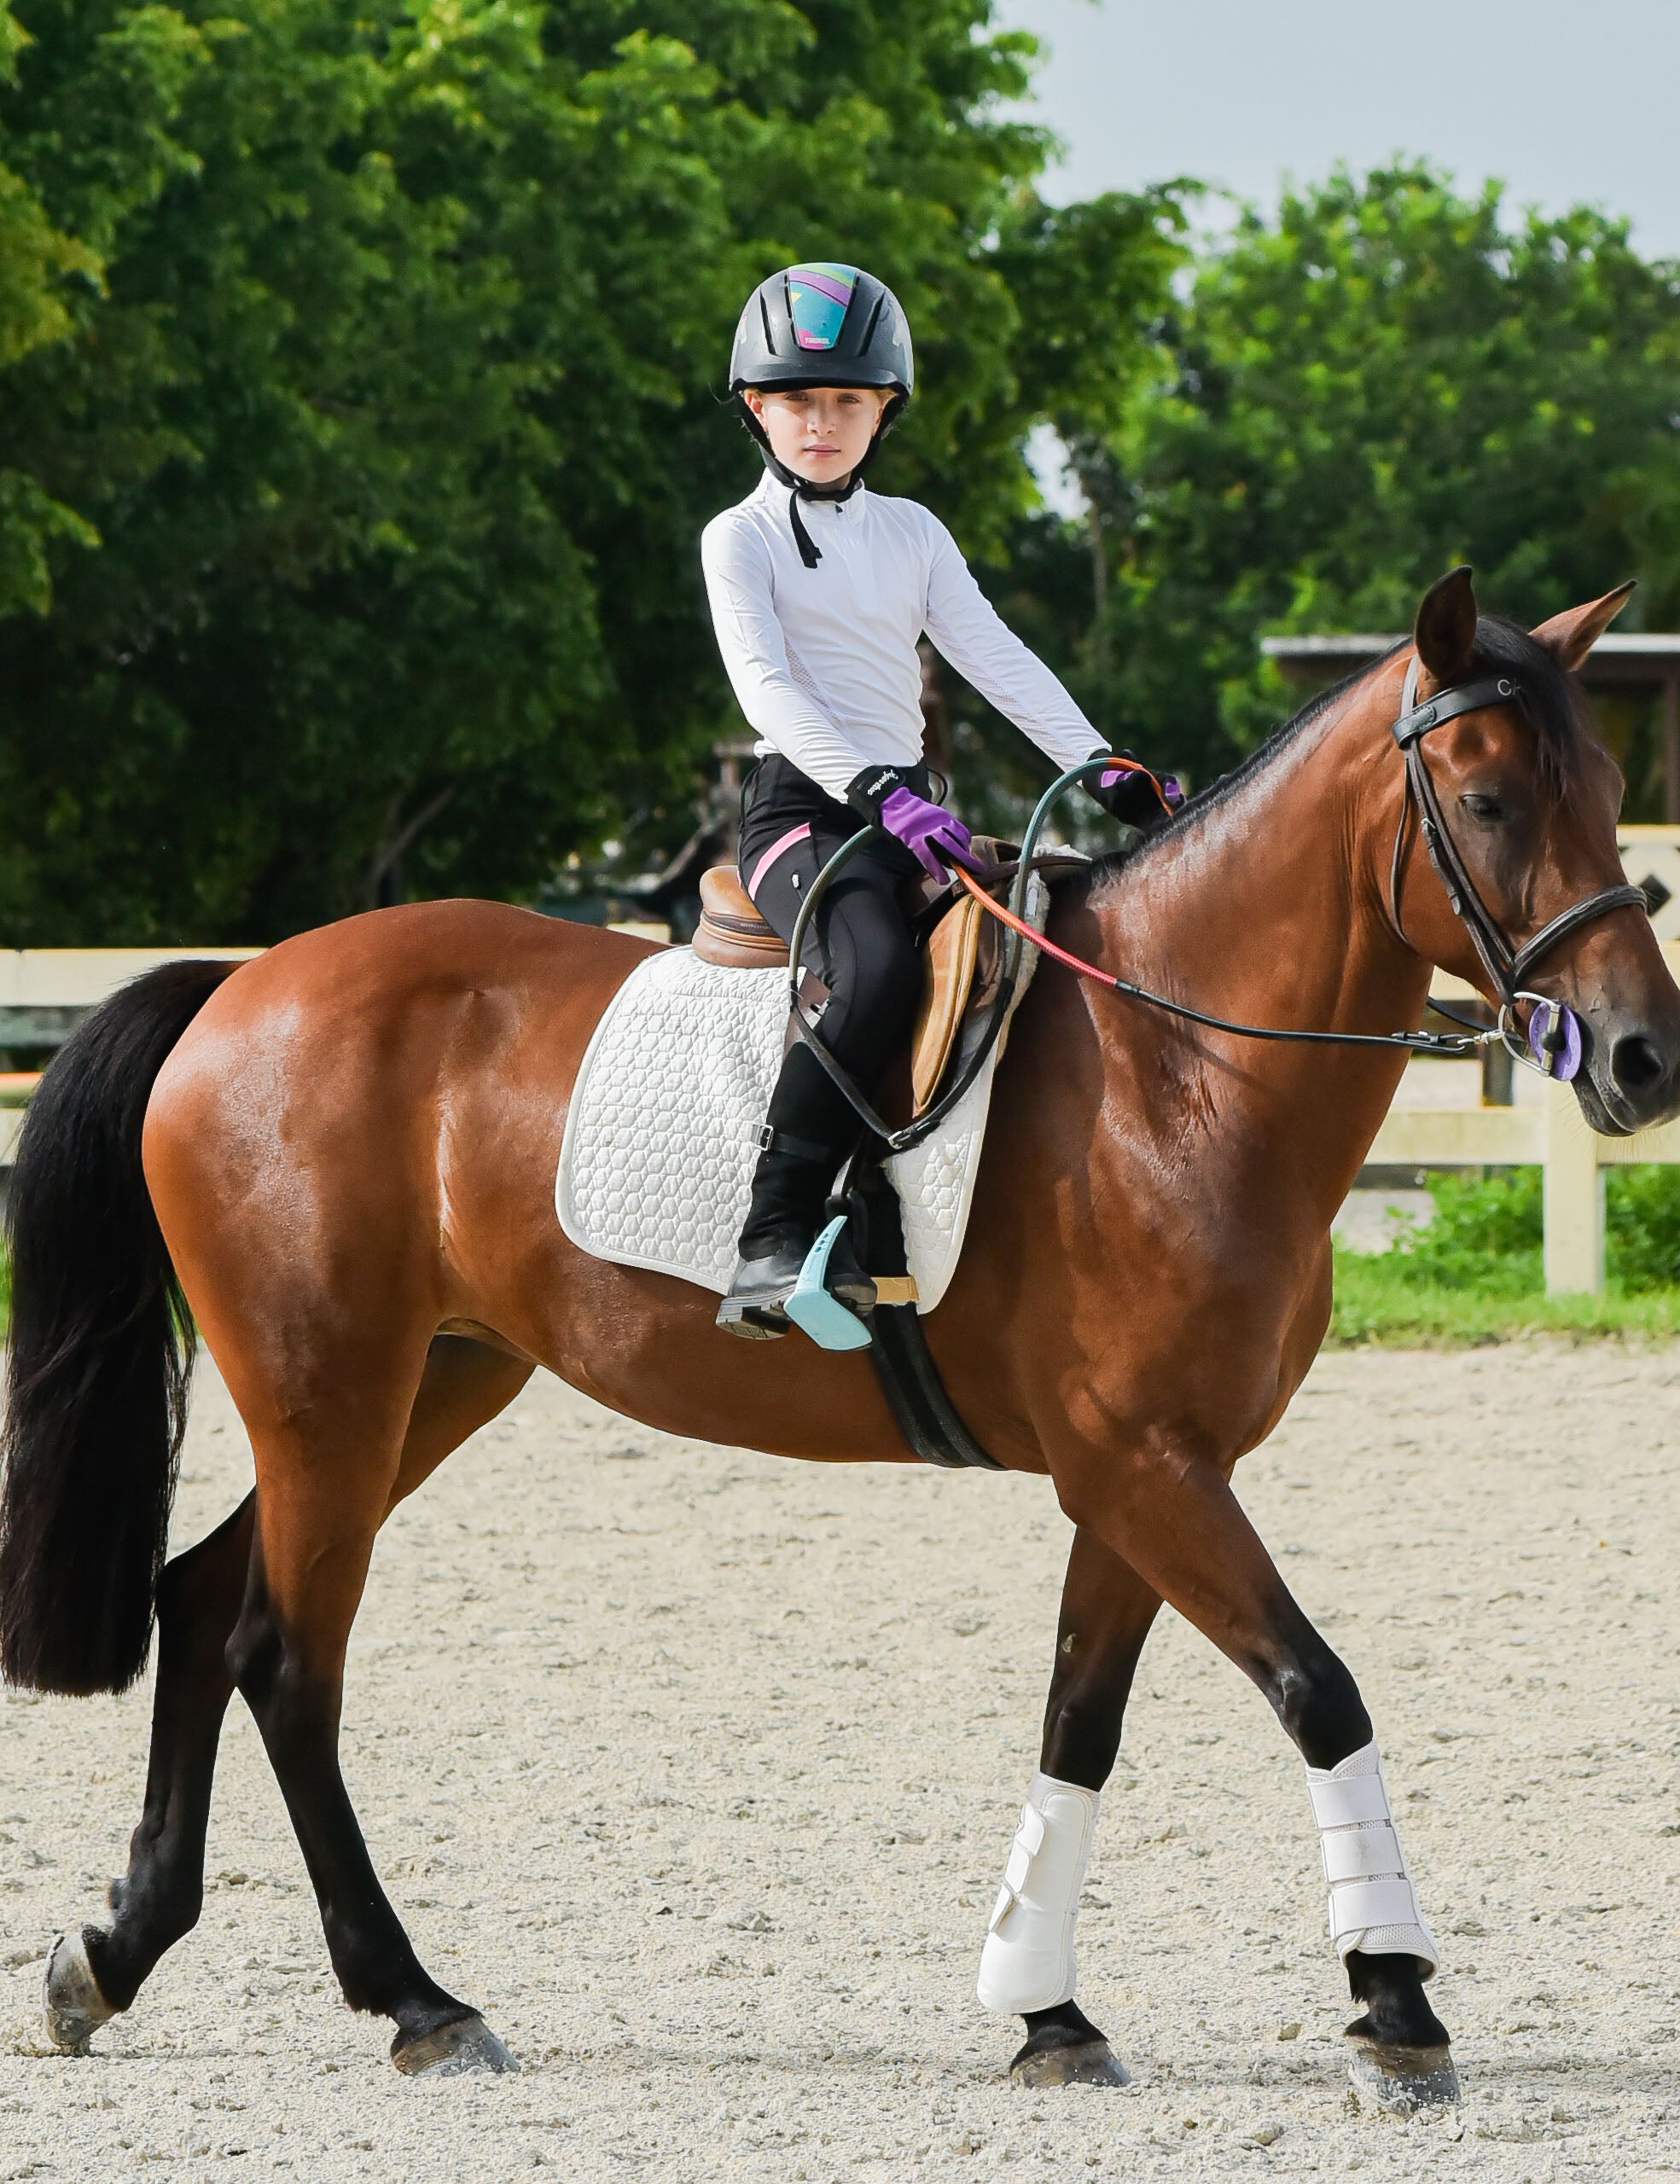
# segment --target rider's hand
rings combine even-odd
[[[1085,787],[1109,816],[1120,822],[1148,831],[1171,815],[1185,799],[1177,781],[1169,775],[1158,779],[1129,752],[1120,750],[1113,756],[1127,763],[1111,767]],[[1100,752],[1092,756],[1109,755]]]
[[[948,868],[953,862],[977,872],[982,868],[969,853],[972,835],[967,827],[944,806],[924,799],[905,785],[896,768],[868,769],[848,786],[847,800],[911,851],[932,879],[941,881],[948,878]]]

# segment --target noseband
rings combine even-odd
[[[1416,816],[1429,859],[1500,1000],[1498,1031],[1509,1050],[1525,1060],[1516,1011],[1522,1000],[1532,1004],[1526,1044],[1542,1072],[1567,1081],[1579,1070],[1584,1046],[1578,1020],[1566,1005],[1528,990],[1524,982],[1534,966],[1581,926],[1612,911],[1647,905],[1642,888],[1626,883],[1602,889],[1556,915],[1520,947],[1513,947],[1477,890],[1449,827],[1422,751],[1421,739],[1431,729],[1462,715],[1491,706],[1528,702],[1520,684],[1502,675],[1445,688],[1420,706],[1416,701],[1420,663],[1415,654],[1407,668],[1400,714],[1391,730],[1405,758],[1405,794],[1397,827],[1390,873],[1389,908],[1396,933],[1409,947],[1398,901],[1404,844],[1410,821]]]

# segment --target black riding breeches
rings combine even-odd
[[[875,1095],[889,1065],[908,1042],[921,990],[922,971],[898,896],[922,871],[915,855],[889,837],[879,834],[855,854],[819,901],[803,951],[805,965],[826,984],[829,995],[816,1028],[823,1043],[867,1097]],[[864,822],[784,758],[774,755],[762,762],[748,785],[741,833],[740,868],[742,880],[761,915],[784,940],[789,940],[804,901],[819,870]],[[908,776],[919,794],[931,792],[921,772]]]

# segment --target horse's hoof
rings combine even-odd
[[[392,2045],[392,2059],[397,2069],[406,2075],[427,2074],[439,2077],[483,2072],[498,2074],[518,2071],[520,2067],[516,2059],[477,2013],[413,2036],[398,2034]]]
[[[1423,2109],[1457,2105],[1460,2096],[1458,2078],[1449,2047],[1386,2046],[1362,2038],[1349,2042],[1349,2077],[1357,2094],[1390,2115],[1410,2116]]]
[[[1129,2074],[1102,2037],[1045,2038],[1042,2033],[1029,2039],[1010,2064],[1010,2085],[1020,2089],[1044,2089],[1078,2084],[1120,2088],[1130,2082]],[[1052,2027],[1045,2030],[1055,2034],[1062,2029]]]
[[[84,2054],[94,2031],[118,2013],[100,1991],[88,1955],[84,1928],[57,1937],[46,1964],[44,1998],[46,2032],[53,2044],[66,2053]]]

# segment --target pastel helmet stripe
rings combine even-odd
[[[857,268],[828,262],[790,267],[787,277],[790,315],[796,340],[802,350],[831,350],[837,343],[857,282]]]

